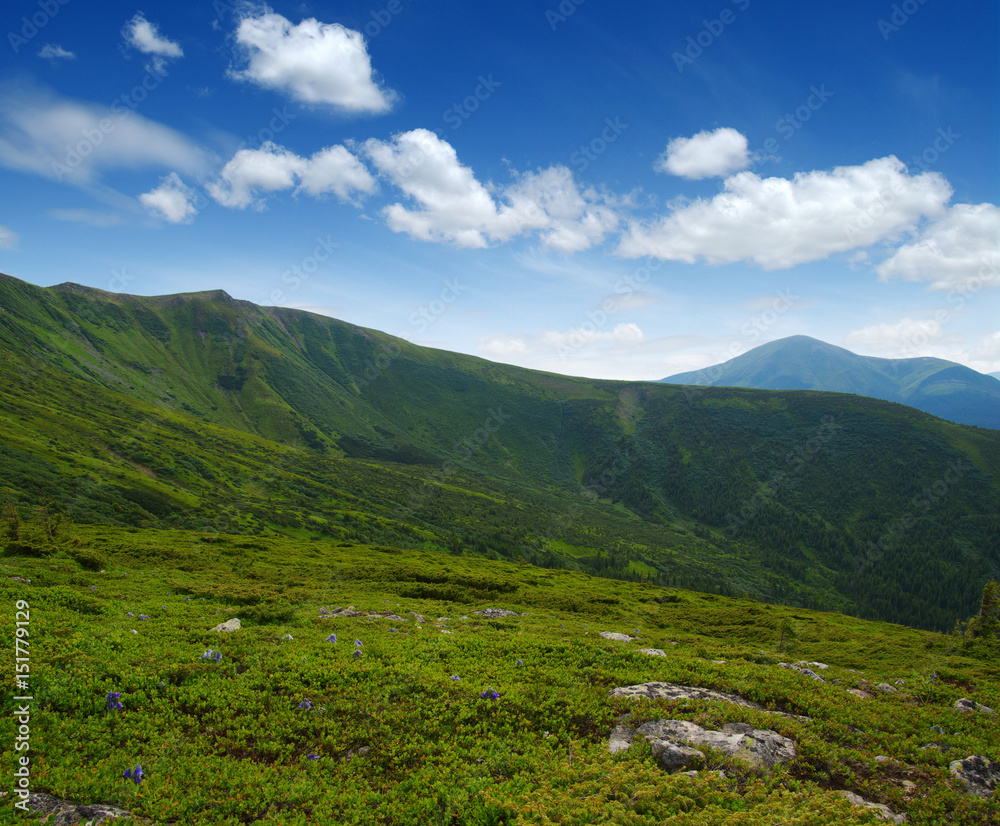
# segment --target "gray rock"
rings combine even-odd
[[[112,819],[133,817],[129,811],[103,804],[81,804],[63,800],[44,793],[31,793],[28,799],[28,807],[40,820],[44,819],[47,826],[74,826],[82,822],[96,826],[103,824]]]
[[[651,656],[666,657],[664,650],[658,649],[645,648],[637,650],[641,653]]]
[[[426,621],[424,616],[413,611],[408,611],[406,615],[411,617],[418,623],[425,623]]]
[[[528,613],[520,613],[506,609],[492,608],[488,608],[472,612],[475,614],[483,616],[486,618],[504,618],[514,616],[528,616]]]
[[[222,623],[221,623],[210,630],[216,632],[230,632],[240,630],[241,626],[241,621],[237,618],[232,618]]]
[[[634,731],[623,722],[621,722],[613,728],[609,738],[609,751],[613,754],[626,750],[633,744]],[[627,719],[627,716],[622,719]]]
[[[600,633],[601,638],[611,640],[626,642],[631,642],[634,638],[625,634],[604,631]]]
[[[709,730],[687,721],[661,719],[644,723],[631,732],[621,725],[616,728],[609,743],[609,750],[615,744],[615,752],[627,748],[638,734],[654,745],[654,752],[663,766],[676,765],[676,770],[691,767],[694,749],[681,751],[681,744],[692,746],[707,746],[722,752],[752,768],[769,769],[776,765],[786,763],[795,758],[796,750],[792,741],[771,730],[762,730],[745,723],[731,723],[724,725],[721,731]],[[672,744],[675,748],[668,750],[666,744]]]
[[[852,805],[873,809],[878,815],[882,819],[898,824],[904,824],[907,820],[906,815],[898,814],[894,812],[887,806],[868,801],[855,793],[845,790],[840,790],[840,794],[844,796]]]
[[[991,709],[968,698],[961,698],[954,703],[954,709],[965,712],[972,712],[976,711],[994,716],[995,712]]]
[[[802,668],[807,668],[811,667],[815,669],[826,670],[830,667],[828,665],[823,663],[814,661],[810,662],[804,661],[799,661],[793,665]]]
[[[786,663],[778,663],[779,667],[785,668],[802,674],[820,682],[825,683],[824,679],[809,668],[803,667],[797,664],[794,665]]]
[[[893,694],[898,693],[898,689],[891,685],[886,683],[880,683],[875,686],[875,690],[881,693],[888,694]]]
[[[735,694],[725,693],[711,689],[661,682],[651,682],[630,686],[614,688],[609,694],[614,697],[629,697],[651,699],[664,699],[668,700],[695,699],[729,702],[740,706],[796,719],[807,720],[808,718],[771,710]]]
[[[853,688],[846,689],[847,693],[859,698],[864,699],[870,699],[874,696],[868,692],[861,689]]]
[[[652,753],[664,770],[671,773],[690,769],[695,766],[700,766],[704,761],[704,755],[697,749],[668,740],[663,740],[655,738],[648,738]]]
[[[950,772],[963,783],[967,793],[986,798],[993,798],[995,790],[1000,780],[1000,763],[988,757],[981,755],[973,755],[961,760],[955,760],[949,766]]]

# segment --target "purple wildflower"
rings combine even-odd
[[[124,708],[120,700],[121,692],[108,692],[106,700],[106,710],[120,710]]]
[[[460,679],[459,675],[453,675],[449,678],[453,681],[460,681]]]
[[[498,699],[500,695],[490,686],[489,688],[480,695],[482,699],[487,699],[494,700]]]
[[[300,702],[298,707],[308,710],[311,708],[311,701],[307,698]]]
[[[336,644],[337,640],[336,634],[334,633],[333,633],[327,637],[325,641],[327,642],[331,642]]]

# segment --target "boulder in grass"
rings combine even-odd
[[[696,749],[673,741],[654,738],[648,738],[652,753],[662,768],[669,773],[693,769],[701,766],[704,762],[704,755]]]
[[[1000,763],[986,756],[980,755],[972,755],[964,759],[953,761],[949,766],[950,772],[963,783],[966,793],[989,799],[993,798],[995,791],[1000,780]]]
[[[794,742],[774,731],[757,729],[747,723],[727,723],[719,731],[706,729],[687,721],[662,719],[645,722],[633,730],[622,724],[614,729],[609,740],[609,749],[615,752],[627,749],[638,735],[649,741],[660,764],[669,771],[687,770],[704,758],[700,755],[695,758],[696,746],[705,746],[715,749],[752,768],[766,770],[793,760],[797,754]]]
[[[604,631],[600,633],[601,638],[611,640],[625,642],[631,642],[634,638],[625,634]]]
[[[956,701],[953,707],[957,710],[964,712],[979,712],[991,715],[996,714],[992,709],[984,705],[978,703],[968,698],[963,698]]]
[[[136,823],[129,811],[105,804],[81,804],[68,801],[43,793],[30,793],[28,800],[28,808],[41,820],[50,824],[74,824],[86,821],[89,824],[105,824],[114,819],[128,818],[131,823]],[[142,820],[138,822],[146,823],[148,821]]]
[[[241,626],[241,621],[237,618],[232,618],[218,625],[211,629],[214,632],[230,632],[240,630]]]
[[[881,819],[889,821],[896,824],[904,824],[907,820],[906,815],[894,813],[888,806],[871,802],[854,793],[847,790],[841,790],[840,793],[853,805],[874,810]]]

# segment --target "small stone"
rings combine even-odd
[[[230,632],[240,630],[241,626],[241,621],[237,618],[232,618],[222,623],[221,623],[210,630],[216,632]]]
[[[634,638],[625,634],[604,631],[600,633],[601,638],[610,640],[626,642],[631,642]]]
[[[653,649],[645,648],[637,650],[641,653],[651,656],[666,657],[665,652],[660,649]]]
[[[891,685],[883,682],[876,685],[875,690],[881,693],[888,694],[893,694],[898,693],[898,689]]]
[[[878,804],[868,801],[856,794],[847,790],[840,790],[840,794],[844,796],[851,804],[856,806],[873,809],[882,819],[890,821],[896,824],[901,824],[905,823],[907,819],[906,815],[897,814],[883,804]]]

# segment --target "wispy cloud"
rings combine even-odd
[[[64,49],[59,44],[45,44],[38,53],[38,57],[51,60],[66,59],[75,59],[76,55],[74,53]]]
[[[124,107],[76,101],[61,97],[43,88],[19,84],[8,84],[0,88],[0,164],[11,169],[81,186],[95,183],[106,170],[124,168],[134,169],[158,166],[195,174],[206,174],[210,166],[210,157],[202,148],[180,133]]]
[[[122,34],[128,44],[144,53],[163,57],[178,58],[183,56],[183,51],[179,44],[162,37],[157,26],[149,22],[141,11],[123,26]]]
[[[18,236],[16,233],[5,226],[0,225],[0,249],[12,249],[16,248],[18,240]]]

